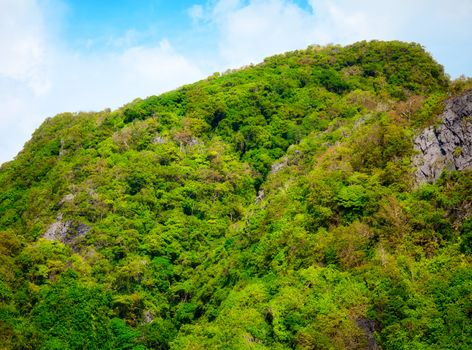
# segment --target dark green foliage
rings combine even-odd
[[[42,291],[38,297],[40,301],[32,308],[32,322],[39,335],[43,348],[65,348],[76,349],[85,347],[94,349],[110,347],[111,334],[107,314],[111,298],[98,288],[90,288],[80,285],[76,280],[75,272],[66,271],[58,282]]]
[[[14,161],[1,165],[0,176],[0,347],[8,349],[363,349],[374,341],[386,349],[442,348],[463,349],[472,347],[471,298],[471,171],[445,173],[436,183],[415,187],[412,175],[413,136],[421,128],[436,123],[446,97],[471,87],[466,78],[451,83],[437,63],[417,44],[371,41],[345,46],[312,47],[267,58],[262,64],[216,75],[162,95],[136,100],[118,110],[93,113],[61,114],[44,122]]]

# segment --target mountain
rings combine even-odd
[[[218,74],[159,96],[138,99],[117,110],[88,113],[64,113],[44,121],[14,160],[0,167],[0,347],[4,349],[446,349],[472,349],[472,211],[471,142],[472,80],[464,78],[453,81],[420,45],[412,43],[371,41],[345,46],[316,46],[267,58],[262,63]]]

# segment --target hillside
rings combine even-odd
[[[164,94],[136,100],[115,111],[106,110],[93,113],[63,113],[45,121],[14,160],[0,167],[0,349],[472,349],[472,210],[471,141],[472,81],[467,78],[451,81],[438,63],[418,44],[373,41],[344,46],[313,47],[270,57],[260,64],[222,73]]]

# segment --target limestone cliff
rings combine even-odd
[[[416,168],[416,179],[419,184],[426,182],[434,182],[441,174],[444,169],[453,170],[463,170],[472,167],[472,89],[461,95],[450,99],[446,102],[445,109],[441,117],[442,121],[440,125],[430,127],[426,129],[419,135],[415,138],[415,149],[419,153],[413,158],[413,163]]]

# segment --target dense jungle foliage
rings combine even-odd
[[[416,185],[412,163],[414,134],[436,122],[446,98],[472,86],[469,79],[450,81],[443,70],[419,44],[373,41],[344,46],[312,47],[267,58],[262,63],[219,74],[161,95],[137,100],[117,110],[88,113],[65,113],[46,120],[14,160],[0,167],[0,349],[377,349],[472,349],[472,172],[447,172],[434,184]]]

